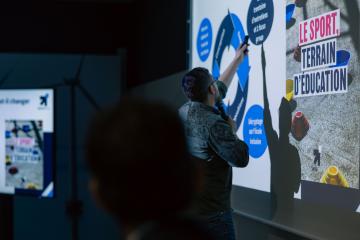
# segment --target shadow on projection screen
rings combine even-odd
[[[359,187],[359,161],[360,139],[359,135],[360,105],[359,86],[360,82],[359,45],[359,1],[339,1],[335,4],[316,0],[282,1],[262,0],[258,1],[242,0],[229,0],[225,2],[214,0],[195,0],[191,6],[191,48],[190,67],[202,66],[208,68],[215,78],[219,77],[235,55],[235,50],[244,40],[245,35],[250,35],[250,53],[238,68],[224,101],[227,111],[237,124],[237,135],[248,144],[250,151],[250,163],[245,169],[233,168],[233,185],[275,194],[278,205],[286,205],[298,199],[359,211],[360,198]]]

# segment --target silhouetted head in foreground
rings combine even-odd
[[[161,104],[126,98],[122,100],[119,104],[111,109],[100,113],[94,120],[89,130],[87,141],[87,160],[92,176],[90,187],[95,197],[102,206],[118,219],[121,224],[132,227],[137,226],[149,221],[160,220],[179,213],[187,208],[192,200],[195,189],[195,181],[196,171],[195,166],[188,155],[182,124],[176,112]]]

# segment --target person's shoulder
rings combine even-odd
[[[201,103],[189,101],[181,106],[178,111],[180,116],[183,120],[193,120],[198,123],[204,126],[210,127],[218,121],[222,120],[221,116],[216,112],[216,110],[211,107]]]
[[[212,111],[208,109],[203,109],[201,113],[202,117],[203,115],[203,120],[206,124],[209,129],[210,129],[223,124],[225,123],[226,125],[226,121],[214,110]]]
[[[190,106],[190,101],[189,101],[185,103],[178,109],[178,113],[181,119],[184,120],[187,118],[187,114],[189,110]]]
[[[178,110],[180,111],[182,109],[186,107],[189,107],[190,103],[190,101],[185,102],[184,104],[180,106]]]
[[[189,111],[189,109],[194,108],[194,103],[193,105],[191,101],[189,101],[185,102],[180,108],[179,106],[178,112],[180,113],[185,111]]]

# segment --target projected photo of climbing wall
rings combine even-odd
[[[8,120],[6,123],[6,130],[5,134],[6,140],[5,152],[6,156],[5,158],[6,164],[6,185],[20,189],[43,189],[43,168],[44,164],[42,147],[43,143],[43,125],[42,121],[26,121]]]
[[[360,96],[359,92],[360,82],[360,69],[359,58],[360,54],[359,39],[359,8],[359,1],[334,1],[304,0],[302,1],[287,1],[286,14],[287,42],[287,65],[286,98],[296,102],[296,107],[292,114],[291,127],[291,143],[298,149],[301,165],[301,180],[319,183],[344,188],[359,189],[359,144]]]

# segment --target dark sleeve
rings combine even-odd
[[[236,134],[232,131],[231,127],[228,123],[223,120],[218,120],[210,129],[210,137],[209,141],[211,149],[220,157],[227,162],[230,166],[235,167],[246,167],[248,163],[249,159],[249,155],[248,148],[247,144],[239,139]]]

